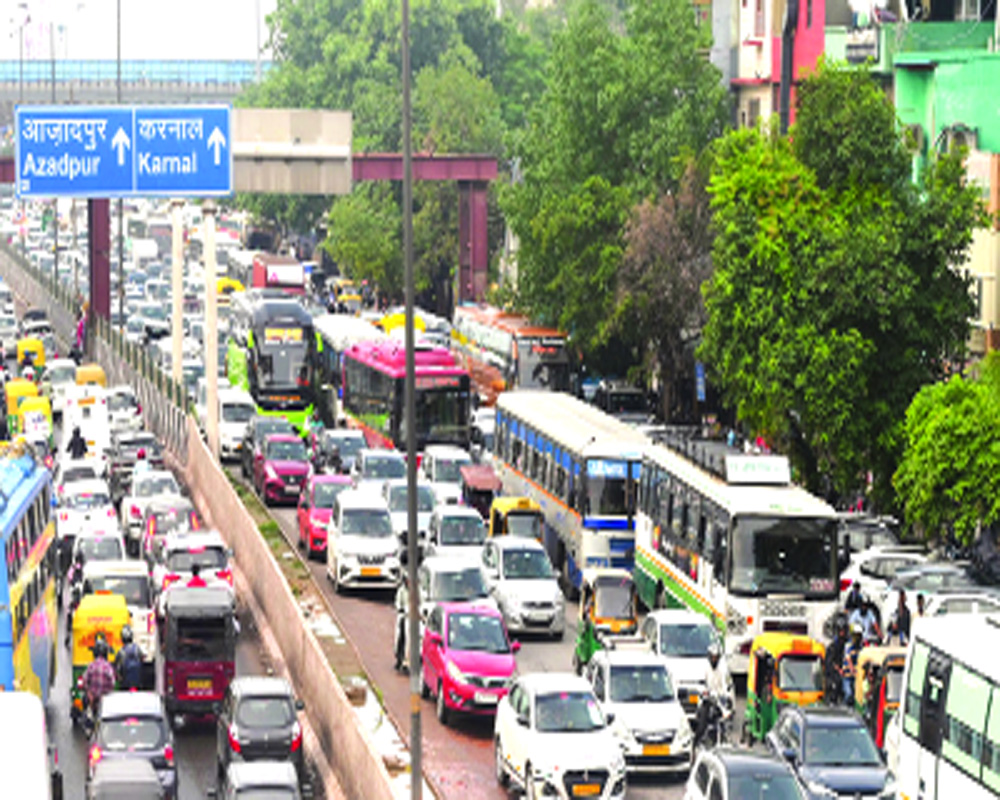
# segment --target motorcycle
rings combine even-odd
[[[703,731],[694,744],[695,749],[702,747],[713,748],[729,743],[731,739],[731,730],[734,711],[733,703],[731,698],[720,698],[705,691],[700,698],[700,704],[707,704],[706,718]]]

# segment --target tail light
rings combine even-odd
[[[64,522],[68,520],[68,513],[64,511],[59,513],[59,520]]]
[[[168,666],[166,672],[167,695],[173,694],[174,686],[174,670],[172,666]]]
[[[142,412],[142,406],[140,402],[136,407],[136,414],[141,416]]]
[[[852,584],[852,580],[847,578],[841,578],[839,584],[839,588],[840,594],[848,590]]]
[[[180,580],[180,575],[175,573],[169,573],[164,576],[163,580],[162,589],[165,590],[172,584]]]
[[[293,723],[292,732],[292,738],[290,748],[290,752],[295,753],[301,748],[302,742],[302,729],[300,724],[297,721]]]
[[[189,526],[192,531],[196,531],[201,529],[201,525],[200,521],[196,512],[190,512],[190,517]]]
[[[89,759],[91,767],[94,767],[102,758],[103,754],[100,747],[95,744],[89,749]]]
[[[153,634],[153,620],[154,616],[153,613],[149,613],[146,615],[147,625],[147,634]]]
[[[108,508],[107,511],[107,516],[110,517],[115,517],[116,515],[114,508]]]
[[[164,749],[163,754],[168,764],[172,766],[174,763],[174,750],[172,745],[166,745]]]
[[[216,574],[217,578],[225,581],[231,586],[233,586],[233,574],[231,570],[227,568],[227,569],[217,571]]]
[[[130,514],[131,518],[136,519],[141,519],[141,510],[135,505],[130,506]]]
[[[241,746],[238,739],[235,724],[231,724],[228,729],[227,733],[230,746],[234,753],[241,753]]]

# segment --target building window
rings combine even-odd
[[[754,31],[755,37],[763,37],[765,34],[765,20],[763,0],[755,0],[755,20]]]
[[[750,99],[748,106],[748,118],[747,122],[749,127],[756,127],[760,116],[760,98]]]

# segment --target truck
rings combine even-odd
[[[259,252],[254,255],[252,267],[252,286],[256,288],[277,288],[293,294],[301,295],[305,294],[305,271],[301,262],[294,258],[263,252]]]

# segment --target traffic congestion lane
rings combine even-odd
[[[421,708],[425,772],[447,800],[503,800],[509,796],[495,781],[492,741],[493,718],[453,717],[448,726],[441,725],[435,715],[433,701],[422,701]],[[392,592],[350,591],[337,595],[326,578],[325,564],[313,561],[309,565],[311,573],[348,637],[357,648],[368,674],[381,692],[389,712],[400,725],[404,736],[409,736],[409,678],[394,670],[392,648],[395,619]],[[578,604],[567,602],[566,607],[566,630],[562,641],[539,638],[521,639],[522,647],[517,657],[519,673],[568,671],[572,669],[572,658],[577,628]],[[636,776],[629,778],[627,797],[631,800],[679,800],[683,797],[684,779],[670,776]],[[288,541],[297,542],[297,521],[295,508],[276,507],[270,509]],[[738,707],[738,719],[742,720],[742,709]]]

